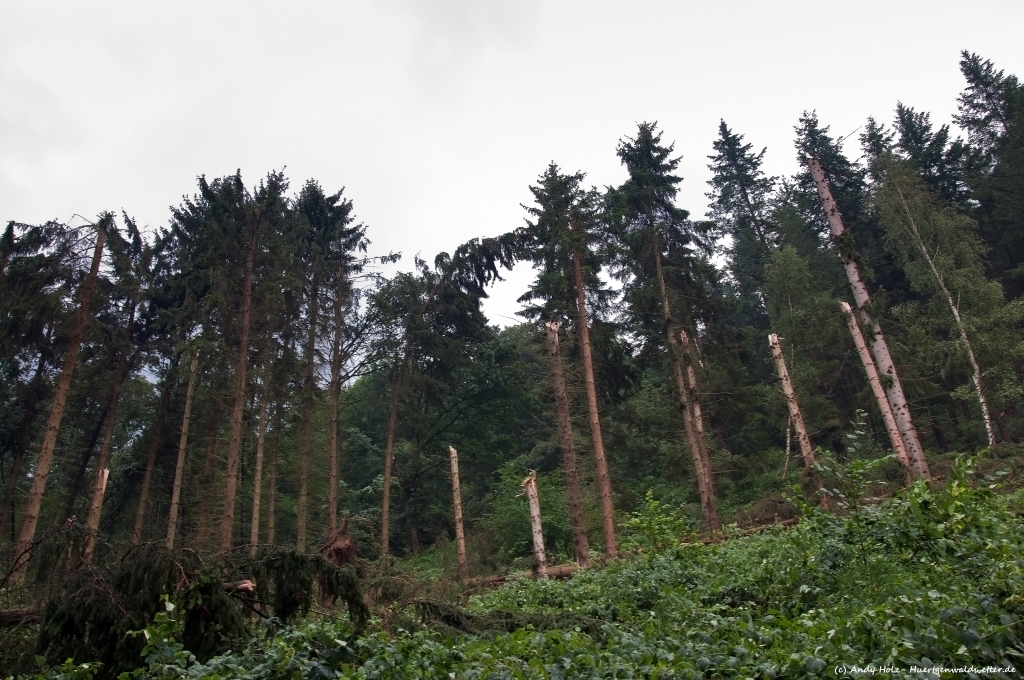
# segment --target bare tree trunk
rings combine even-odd
[[[212,538],[210,528],[210,501],[215,480],[213,464],[217,456],[217,449],[220,442],[219,435],[219,412],[215,412],[212,424],[212,429],[207,446],[201,475],[198,482],[197,494],[199,498],[197,513],[196,542],[203,548],[209,548]]]
[[[268,390],[268,379],[265,377],[261,391],[260,400],[260,409],[258,419],[258,428],[253,488],[250,535],[250,554],[255,555],[259,539],[260,509],[262,486],[262,475],[266,426]]]
[[[152,435],[152,440],[147,455],[145,467],[131,540],[131,545],[138,545],[141,541],[146,512],[157,456],[160,446],[162,433],[170,403],[172,381],[169,373],[165,377],[157,420]]]
[[[410,343],[407,339],[405,353],[402,363],[398,366],[398,372],[393,389],[392,400],[388,424],[388,433],[386,442],[384,468],[381,526],[381,558],[385,559],[389,556],[390,524],[390,491],[394,453],[394,447],[404,374],[408,355]]]
[[[239,346],[236,368],[236,378],[231,426],[231,437],[228,450],[224,505],[221,523],[219,551],[224,554],[231,549],[234,520],[235,497],[238,479],[239,454],[241,446],[243,411],[245,404],[245,395],[248,360],[250,325],[252,306],[252,294],[257,238],[261,218],[257,218],[256,222],[253,226],[246,254],[244,279],[242,288],[241,323]]]
[[[908,219],[913,238],[930,268],[946,298],[949,306],[954,317],[972,369],[972,380],[981,409],[986,431],[989,446],[994,446],[996,441],[990,413],[982,383],[982,373],[977,361],[958,307],[953,298],[927,249],[902,191],[896,187]]]
[[[532,471],[523,481],[523,487],[527,496],[530,510],[533,545],[537,566],[537,578],[545,581],[548,577],[547,564],[545,551],[539,502],[536,481],[536,471]]]
[[[63,517],[69,520],[75,516],[74,510],[79,495],[85,482],[94,451],[101,438],[107,419],[110,406],[109,398],[104,404],[88,442],[82,453],[77,470],[68,490]]]
[[[168,549],[174,548],[179,512],[179,507],[184,469],[195,384],[198,365],[199,354],[197,349],[193,354],[190,366],[188,383],[184,408],[184,412],[179,441],[171,499],[167,532],[166,537],[166,544]]]
[[[24,578],[28,562],[28,555],[33,543],[50,466],[72,377],[76,364],[98,275],[107,230],[113,219],[108,213],[97,222],[97,236],[90,271],[83,283],[80,293],[80,305],[61,375],[59,379],[40,453],[33,475],[33,482],[28,496],[22,530],[14,552],[15,563],[11,580],[12,584],[20,584]]]
[[[821,494],[822,484],[819,475],[814,468],[815,458],[799,407],[794,389],[790,379],[780,345],[776,334],[769,334],[768,339],[770,348],[780,377],[790,414],[791,420],[795,429],[805,468],[805,473],[811,482],[822,506],[827,508],[830,504],[825,496]]]
[[[792,418],[790,415],[787,419],[786,435],[785,458],[783,472],[783,478],[788,477],[788,469],[790,461],[791,453]]]
[[[695,370],[693,365],[696,361],[691,349],[688,336],[685,330],[680,330],[680,337],[684,354],[690,358],[687,364],[688,381],[690,390],[690,397],[689,402],[692,410],[695,438],[697,442],[702,464],[704,479],[703,483],[707,493],[708,503],[707,512],[710,528],[713,532],[720,531],[720,526],[717,511],[717,501],[715,496],[712,469],[707,447]]]
[[[559,350],[559,326],[557,322],[547,322],[545,335],[553,386],[560,441],[563,457],[563,468],[569,504],[569,512],[573,535],[575,558],[580,565],[589,567],[589,543],[586,529],[578,470],[578,462],[574,444],[569,405],[563,368]]]
[[[334,302],[334,330],[331,351],[330,412],[329,471],[328,510],[330,532],[332,536],[337,528],[338,500],[339,438],[339,421],[340,379],[342,359],[341,351],[344,329],[344,308],[343,301],[347,295],[345,275],[345,263],[343,257],[338,266],[338,277],[339,283]]]
[[[894,452],[903,466],[907,469],[908,473],[913,474],[909,458],[879,376],[856,319],[849,304],[840,300],[839,305],[844,313],[859,356],[865,369],[871,389],[879,408]]]
[[[579,252],[574,252],[572,257],[577,301],[579,343],[582,357],[589,418],[598,478],[602,512],[602,523],[605,546],[605,558],[609,560],[616,558],[618,554],[616,541],[614,507],[610,478],[604,448],[598,407],[590,341],[583,279]],[[573,233],[582,234],[578,219],[572,216]]]
[[[267,513],[268,517],[267,526],[267,545],[273,546],[275,542],[276,516],[277,477],[278,471],[278,457],[280,445],[281,419],[281,409],[280,396],[275,402],[275,413],[274,436],[270,459],[270,486],[268,496]]]
[[[860,275],[857,263],[850,255],[848,246],[843,239],[846,231],[837,206],[833,198],[819,161],[807,154],[807,161],[830,226],[831,231],[851,286],[859,317],[864,325],[872,331],[871,349],[881,374],[886,376],[886,394],[916,477],[928,479],[930,475],[927,462],[900,382],[879,323],[872,318],[866,309],[871,299]]]
[[[315,272],[311,292],[309,318],[309,330],[306,351],[306,375],[303,393],[303,406],[304,410],[300,448],[300,483],[297,514],[297,551],[304,552],[306,543],[309,470],[312,444],[311,440],[314,405],[313,395],[315,386],[315,362],[317,327],[319,312],[319,272]]]
[[[449,446],[452,483],[453,504],[456,534],[456,544],[459,578],[463,581],[468,580],[469,576],[463,522],[460,484],[459,473],[458,454],[454,447]]]
[[[706,482],[710,475],[701,452],[702,448],[695,431],[685,378],[682,367],[680,347],[673,329],[673,320],[662,268],[660,253],[655,249],[655,262],[662,306],[663,318],[666,328],[666,337],[672,369],[673,378],[680,403],[681,414],[694,468],[703,514],[711,527],[716,527],[718,523],[713,488],[708,488]]]

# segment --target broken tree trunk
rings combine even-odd
[[[845,316],[859,356],[865,369],[869,383],[881,413],[885,427],[895,454],[908,473],[913,474],[909,458],[879,376],[856,319],[849,304],[841,300],[839,304]]]
[[[79,309],[62,370],[57,386],[39,457],[33,472],[33,481],[27,501],[23,525],[14,553],[16,559],[11,580],[13,584],[19,584],[23,581],[28,562],[28,556],[34,539],[51,462],[73,373],[75,369],[80,348],[98,275],[107,229],[112,225],[113,217],[107,213],[98,222],[96,240],[90,270],[81,288]]]
[[[193,353],[190,368],[182,425],[179,441],[172,492],[166,540],[166,544],[169,549],[173,549],[175,540],[179,511],[179,507],[186,452],[188,442],[189,428],[198,362],[198,351]]]
[[[768,335],[769,344],[783,388],[792,422],[797,435],[797,439],[805,467],[805,472],[819,497],[822,507],[828,507],[829,503],[824,495],[820,493],[822,486],[820,478],[814,467],[815,459],[793,386],[789,376],[777,335],[773,333]]]
[[[905,446],[915,477],[929,479],[930,475],[927,462],[911,417],[910,410],[879,323],[870,316],[867,309],[871,298],[860,275],[858,266],[845,239],[846,230],[819,161],[807,153],[806,158],[827,218],[838,252],[844,263],[844,267],[851,286],[859,318],[872,333],[871,350],[881,374],[886,376],[886,395]]]
[[[597,399],[588,324],[584,284],[579,250],[573,252],[572,258],[577,302],[577,329],[583,367],[589,419],[597,471],[602,511],[602,524],[605,546],[605,558],[610,560],[617,556],[617,548],[615,530],[614,508],[610,478],[603,442]],[[570,219],[574,234],[582,237],[582,227],[577,216],[573,214]]]
[[[685,330],[680,330],[680,337],[684,354],[688,358],[687,365],[688,384],[689,388],[689,402],[692,412],[695,438],[698,446],[698,451],[701,459],[704,488],[707,490],[708,504],[707,514],[711,531],[716,532],[720,530],[720,526],[717,513],[717,505],[714,487],[712,469],[708,452],[694,364],[696,360],[691,348],[688,335]]]
[[[459,579],[466,582],[469,576],[464,533],[459,472],[458,455],[454,447],[449,446],[453,501],[454,518],[455,522],[457,556]]]
[[[536,569],[537,579],[546,580],[548,576],[540,510],[536,481],[536,472],[531,470],[530,474],[524,479],[523,484],[524,491],[527,495],[531,517],[531,522],[533,545],[537,565]]]
[[[545,338],[551,372],[560,442],[563,456],[563,470],[566,484],[573,538],[575,558],[582,565],[589,566],[589,545],[583,509],[582,496],[579,480],[578,461],[575,449],[565,378],[559,348],[559,326],[557,322],[546,322],[545,327]]]

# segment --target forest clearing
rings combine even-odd
[[[586,174],[550,163],[531,186],[523,223],[396,271],[403,254],[368,255],[372,227],[357,220],[355,197],[308,179],[296,192],[282,170],[247,185],[241,174],[198,180],[197,192],[173,207],[167,224],[148,231],[124,211],[70,224],[7,222],[0,244],[0,677],[51,678],[763,677],[942,676],[941,666],[971,677],[1017,677],[1024,650],[1024,84],[980,56],[964,51],[955,123],[967,138],[901,102],[891,125],[870,118],[858,132],[859,158],[811,111],[795,124],[796,175],[770,178],[763,170],[765,153],[722,120],[708,157],[710,210],[699,220],[677,204],[679,152],[656,122],[640,122],[611,149],[629,176],[619,186],[589,187]],[[534,268],[517,323],[499,328],[481,309],[490,289],[519,263]]]

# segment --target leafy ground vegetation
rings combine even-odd
[[[577,573],[567,581],[518,581],[462,602],[413,597],[381,608],[365,632],[346,616],[309,616],[289,626],[271,618],[254,625],[251,639],[202,662],[181,642],[185,623],[178,607],[168,599],[149,626],[131,635],[144,640],[137,669],[119,677],[300,678],[412,678],[733,677],[796,678],[834,675],[836,665],[897,668],[896,676],[909,675],[912,667],[1024,667],[1024,520],[1024,491],[999,494],[1001,473],[977,479],[978,458],[960,460],[943,485],[916,484],[886,500],[836,495],[846,508],[835,514],[796,501],[804,513],[800,523],[710,543],[679,535],[680,519],[655,500],[630,518],[632,558]],[[43,670],[36,678],[94,677],[102,667],[77,660]],[[984,677],[1018,677],[1011,669]]]

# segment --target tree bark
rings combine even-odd
[[[857,263],[851,256],[844,244],[843,238],[846,232],[837,206],[833,198],[819,161],[807,154],[807,161],[830,226],[831,231],[853,292],[858,314],[864,326],[872,330],[871,350],[881,374],[886,376],[886,394],[906,449],[915,477],[930,478],[928,466],[906,399],[880,325],[867,311],[871,299],[860,275]]]
[[[303,395],[304,412],[300,448],[300,483],[297,514],[297,551],[304,552],[306,543],[309,471],[312,443],[311,439],[314,404],[313,394],[315,385],[315,360],[317,328],[319,309],[319,290],[320,278],[318,270],[314,275],[312,283],[309,313],[309,330],[306,351],[306,374]]]
[[[689,401],[692,411],[694,427],[694,433],[698,446],[702,464],[703,481],[704,487],[707,491],[708,505],[706,510],[711,531],[716,532],[720,530],[720,525],[717,513],[717,501],[715,496],[712,469],[708,452],[695,370],[693,365],[695,361],[686,331],[681,329],[680,336],[684,356],[688,357],[687,366],[688,385],[690,390]]]
[[[328,511],[329,517],[329,528],[332,536],[337,528],[339,449],[339,421],[340,379],[342,359],[341,352],[344,330],[344,300],[347,295],[345,273],[345,262],[343,257],[338,266],[338,277],[339,283],[334,302],[334,330],[331,351],[330,412],[329,471]]]
[[[578,470],[578,462],[574,444],[569,405],[563,368],[559,350],[558,322],[547,322],[545,336],[554,393],[557,420],[563,459],[563,466],[569,505],[569,512],[573,535],[575,558],[581,565],[589,567],[589,543],[586,529]]]
[[[64,519],[71,519],[74,515],[74,511],[77,499],[84,485],[94,450],[104,430],[110,406],[109,398],[104,404],[89,440],[82,453],[77,471],[68,491],[63,515]]]
[[[605,548],[605,558],[609,560],[616,558],[618,553],[616,542],[614,508],[610,478],[603,442],[597,399],[585,297],[580,254],[577,249],[572,256],[576,292],[579,342],[582,357],[589,418],[600,492]],[[573,232],[578,235],[582,236],[582,229],[578,219],[574,215],[571,219]]]
[[[38,522],[45,488],[70,384],[77,360],[99,271],[107,228],[111,225],[113,217],[105,215],[97,223],[97,236],[90,271],[83,283],[80,293],[80,305],[61,375],[59,379],[40,453],[34,472],[33,481],[27,501],[23,527],[14,551],[15,563],[11,581],[19,585],[24,579],[28,563],[29,552],[33,543]]]
[[[528,499],[531,518],[531,523],[533,546],[537,565],[536,570],[538,579],[543,580],[548,579],[547,565],[544,544],[541,518],[535,471],[531,471],[530,475],[523,480],[523,487]]]
[[[449,446],[452,483],[453,505],[456,535],[456,547],[459,578],[464,582],[469,578],[468,564],[466,552],[462,510],[458,457],[457,450],[453,447]]]
[[[257,237],[261,219],[257,217],[252,229],[246,253],[245,270],[242,289],[241,316],[241,324],[238,355],[236,366],[236,378],[231,426],[231,437],[228,450],[224,505],[221,524],[219,552],[224,553],[231,549],[234,518],[235,499],[238,477],[239,452],[241,445],[243,412],[245,401],[246,378],[247,372],[253,283]]]
[[[171,373],[170,370],[164,381],[157,420],[152,436],[152,440],[147,454],[146,463],[135,520],[131,537],[131,545],[137,545],[141,542],[146,512],[157,456],[160,446],[162,433],[170,403],[171,395]]]
[[[193,354],[190,366],[188,383],[184,408],[184,412],[179,441],[171,499],[167,532],[166,537],[166,544],[168,549],[173,549],[175,541],[179,512],[179,507],[189,431],[196,376],[198,367],[199,354],[196,350]]]
[[[768,334],[768,341],[781,381],[789,410],[791,420],[797,435],[797,439],[804,463],[805,473],[811,482],[822,506],[828,508],[829,504],[825,496],[820,493],[822,486],[820,478],[814,467],[815,459],[793,386],[790,379],[780,345],[776,334]]]
[[[844,301],[839,301],[840,307],[844,313],[859,356],[865,369],[871,389],[878,405],[888,435],[894,452],[903,466],[907,469],[908,473],[913,474],[909,458],[879,376],[856,319],[849,304]]]
[[[408,356],[410,342],[407,338],[405,354],[402,362],[399,366],[394,386],[388,424],[388,432],[385,451],[382,504],[381,551],[381,558],[387,558],[389,554],[390,526],[390,491],[396,430],[406,363]]]
[[[268,390],[267,385],[268,381],[265,377],[261,391],[255,465],[253,484],[253,491],[250,533],[250,555],[255,555],[259,539],[260,511],[262,484],[262,475],[266,429],[267,407]]]
[[[220,442],[219,433],[219,419],[221,414],[215,406],[214,416],[211,423],[211,431],[207,445],[202,472],[199,478],[196,491],[198,498],[196,534],[196,541],[202,548],[209,548],[212,541],[210,522],[210,508],[211,492],[215,481],[214,462],[217,457],[217,450]]]
[[[268,493],[267,513],[268,517],[267,524],[267,545],[273,546],[275,544],[276,514],[277,479],[278,469],[278,457],[280,445],[281,419],[281,409],[280,396],[275,401],[275,416],[273,444],[270,456],[270,486]]]
[[[958,307],[953,298],[927,249],[902,191],[896,187],[908,219],[913,238],[930,268],[946,298],[955,320],[972,369],[972,380],[981,409],[989,446],[994,446],[996,442],[992,420],[982,384],[982,373],[977,361]]]

